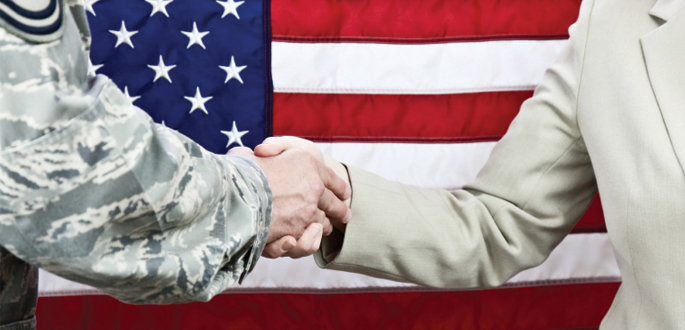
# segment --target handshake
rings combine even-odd
[[[350,220],[352,216],[350,208],[351,189],[347,172],[344,166],[332,158],[323,154],[317,146],[310,141],[293,137],[272,137],[267,139],[253,151],[245,147],[239,147],[229,150],[228,154],[245,157],[256,163],[266,175],[273,195],[272,216],[266,246],[261,256],[269,258],[287,257],[298,258],[311,255],[318,250],[323,236],[332,233],[334,226],[344,232],[345,226]]]

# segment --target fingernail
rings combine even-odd
[[[321,236],[322,232],[322,225],[318,224],[315,224],[316,227],[313,232],[311,237],[313,238],[317,238],[317,237]]]
[[[345,224],[349,223],[352,217],[352,210],[350,209],[349,208],[346,214],[342,220],[343,223]]]
[[[286,252],[290,250],[296,246],[289,240],[288,240],[282,245],[281,250],[284,252]]]

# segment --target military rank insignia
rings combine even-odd
[[[63,0],[0,0],[0,27],[4,28],[9,32],[14,34],[26,40],[34,42],[46,42],[54,40],[61,36],[64,19],[64,15]]]

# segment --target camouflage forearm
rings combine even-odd
[[[170,303],[209,299],[242,277],[252,268],[264,246],[270,219],[271,197],[266,178],[254,164],[242,158],[211,154],[173,130],[155,125],[145,113],[130,104],[118,88],[105,77],[91,78],[86,76],[87,60],[78,27],[69,14],[60,40],[44,44],[31,44],[0,29],[0,244],[20,258],[60,276],[96,287],[124,301],[135,303]]]
[[[38,290],[38,269],[17,258],[6,250],[0,247],[0,330],[13,329],[30,329],[35,328],[35,316]]]

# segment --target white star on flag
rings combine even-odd
[[[93,5],[100,0],[84,0],[84,4],[85,10],[89,12],[94,16],[96,16],[96,14],[93,8]]]
[[[235,120],[234,122],[233,120],[233,126],[231,130],[232,131],[219,131],[223,134],[226,135],[229,139],[229,140],[226,146],[227,147],[234,143],[238,143],[240,146],[244,146],[242,140],[241,142],[241,137],[249,132],[248,130],[244,131],[238,131]]]
[[[189,38],[189,42],[187,48],[187,49],[191,47],[192,45],[196,44],[200,46],[204,49],[206,49],[205,45],[203,44],[202,39],[205,36],[210,33],[209,31],[201,32],[200,33],[197,27],[196,22],[194,22],[192,31],[188,32],[182,31],[181,32]]]
[[[162,55],[160,55],[159,60],[158,66],[149,65],[147,66],[155,71],[155,78],[153,79],[153,83],[157,81],[158,79],[163,77],[163,78],[167,79],[171,84],[172,82],[171,78],[170,80],[169,71],[172,69],[176,67],[176,65],[174,65],[166,66],[163,60]]]
[[[166,6],[172,2],[174,1],[172,0],[144,0],[151,5],[152,5],[152,11],[150,15],[150,17],[154,15],[155,13],[160,12],[166,16],[166,17],[170,17],[166,9]]]
[[[87,75],[90,76],[95,76],[98,74],[95,72],[105,65],[102,64],[98,65],[93,65],[89,57],[88,62],[88,70]]]
[[[127,86],[125,86],[124,93],[125,96],[130,103],[132,103],[136,101],[136,100],[140,98],[140,96],[130,96]]]
[[[122,19],[121,27],[119,31],[115,30],[109,30],[109,32],[113,34],[117,37],[117,41],[115,46],[114,47],[116,48],[123,43],[128,44],[131,48],[135,48],[131,40],[132,36],[138,33],[138,31],[128,31],[126,28],[125,23]]]
[[[221,5],[224,9],[224,11],[221,17],[222,18],[223,18],[229,14],[233,14],[237,19],[240,19],[239,14],[238,16],[237,8],[244,3],[244,1],[240,1],[236,2],[233,0],[228,0],[224,2],[218,1],[216,2]]]
[[[185,96],[184,98],[192,103],[192,107],[189,113],[193,113],[196,109],[200,109],[201,110],[206,114],[208,114],[208,111],[206,110],[205,103],[213,98],[212,96],[207,97],[203,98],[200,92],[200,90],[198,86],[196,89],[196,93],[194,97]]]
[[[241,67],[236,66],[234,59],[234,56],[232,56],[230,66],[219,66],[220,68],[226,72],[227,76],[224,83],[228,83],[229,80],[233,78],[237,79],[243,85],[243,81],[240,76],[239,73],[247,67],[246,65],[244,66],[239,66]]]

